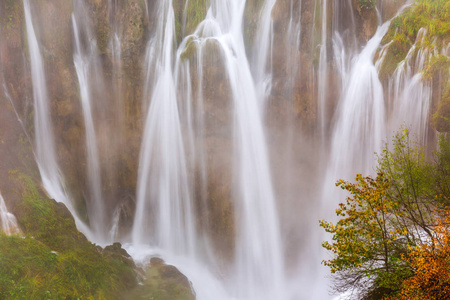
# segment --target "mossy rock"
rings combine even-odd
[[[366,13],[375,10],[377,4],[377,0],[356,0],[356,4],[358,11],[362,12],[360,13]]]
[[[376,10],[377,4],[377,0],[354,0],[354,6],[357,13],[359,22],[359,27],[358,33],[359,31],[360,40],[367,41],[374,35],[377,29],[378,25],[378,15]]]
[[[189,0],[186,7],[186,0],[174,0],[173,5],[175,17],[175,26],[176,40],[178,44],[187,36],[193,33],[201,21],[205,19],[207,11],[210,5],[210,0]]]
[[[111,35],[108,19],[108,1],[90,0],[87,2],[90,8],[90,12],[92,13],[91,19],[94,20],[93,22],[97,44],[99,54],[106,54],[108,49],[108,45],[110,38],[110,33]]]
[[[155,257],[151,259],[150,264],[145,271],[145,279],[143,283],[137,287],[126,296],[125,299],[134,300],[144,299],[163,300],[195,300],[195,295],[192,290],[191,285],[187,277],[180,272],[176,267],[170,265],[166,265],[162,259],[161,259]]]
[[[432,119],[432,124],[435,129],[440,132],[450,132],[450,84],[448,83],[444,91],[444,94],[441,100],[435,113],[433,114]]]

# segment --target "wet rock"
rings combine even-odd
[[[119,24],[122,24],[121,35],[121,47],[124,63],[129,67],[140,55],[143,49],[144,49],[145,41],[144,35],[145,31],[144,23],[145,9],[143,2],[138,0],[129,0],[122,6]]]
[[[172,300],[195,300],[195,294],[187,277],[183,274],[174,266],[170,265],[166,265],[162,259],[155,257],[150,259],[150,265],[145,270],[145,280],[137,287],[127,295],[126,294],[125,299],[132,300],[137,299]]]
[[[433,115],[432,120],[432,124],[435,129],[440,132],[450,132],[450,84],[447,84],[447,86],[444,91],[444,94],[437,106],[436,112]]]

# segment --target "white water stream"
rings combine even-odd
[[[90,30],[88,20],[82,18],[86,15],[84,6],[82,1],[74,2],[74,12],[72,19],[75,43],[74,58],[74,63],[80,87],[80,97],[85,125],[86,137],[87,161],[87,173],[89,188],[89,198],[87,202],[87,209],[92,233],[96,236],[95,240],[104,244],[107,230],[107,225],[103,200],[100,169],[100,163],[98,150],[96,133],[92,109],[92,97],[91,93],[92,89],[91,85],[95,83],[102,76],[98,71],[98,66],[97,43]],[[80,34],[83,34],[87,44],[83,47]]]
[[[1,193],[0,194],[0,218],[1,230],[7,235],[16,234],[20,232],[15,216],[9,212],[8,211],[3,197]]]

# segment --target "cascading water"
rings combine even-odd
[[[235,125],[235,166],[236,174],[235,199],[238,234],[235,253],[236,259],[230,282],[229,293],[240,299],[283,299],[283,253],[281,244],[277,212],[271,181],[262,122],[256,90],[246,55],[242,33],[242,18],[245,2],[239,3],[232,1],[213,1],[206,17],[194,35],[186,39],[195,39],[199,50],[197,56],[202,57],[202,40],[214,40],[219,48],[231,88]],[[156,38],[161,44],[157,45],[156,69],[159,76],[154,87],[146,123],[141,153],[138,189],[137,211],[133,232],[133,243],[149,243],[169,253],[176,253],[195,259],[195,233],[191,200],[186,171],[186,162],[180,124],[172,62],[174,22],[171,1],[161,2]],[[149,226],[144,221],[150,206],[156,211],[154,232],[146,231]],[[274,1],[268,4],[268,16]],[[264,42],[266,49],[271,46]],[[149,46],[149,51],[155,50]],[[269,35],[265,29],[264,34]],[[267,59],[265,54],[263,60]]]
[[[158,14],[159,18],[157,31],[156,35],[149,45],[147,51],[152,51],[156,47],[156,58],[155,65],[157,78],[151,95],[146,95],[151,99],[146,120],[140,157],[139,174],[137,188],[137,207],[132,236],[134,244],[151,244],[173,254],[193,255],[196,240],[190,192],[189,191],[186,163],[180,124],[173,70],[174,16],[171,0],[160,2]],[[154,67],[151,63],[147,62],[149,68]],[[151,220],[147,219],[150,214],[152,216]]]
[[[28,45],[31,65],[31,71],[33,87],[35,140],[36,154],[36,159],[39,169],[43,186],[51,198],[64,203],[75,217],[78,229],[91,238],[90,230],[77,216],[76,212],[73,208],[71,201],[66,191],[63,178],[58,166],[53,138],[53,131],[51,119],[44,67],[32,20],[29,0],[23,0],[26,24]]]
[[[425,62],[429,60],[434,54],[425,49],[420,49],[415,56],[416,47],[420,46],[426,35],[426,30],[422,27],[417,36],[416,42],[410,49],[405,59],[397,67],[389,83],[389,88],[393,101],[390,101],[393,107],[391,112],[392,116],[396,116],[392,121],[390,125],[391,132],[398,130],[403,126],[407,128],[414,133],[421,143],[425,145],[427,141],[427,136],[428,130],[427,125],[431,102],[432,90],[429,82],[422,80]],[[411,60],[415,57],[415,61]]]
[[[343,79],[347,84],[344,88],[338,110],[336,123],[332,140],[331,160],[330,164],[332,181],[338,180],[337,176],[351,178],[356,171],[365,174],[370,174],[373,170],[374,160],[373,153],[381,150],[382,142],[385,137],[385,111],[383,89],[375,66],[373,62],[375,54],[383,37],[388,30],[390,21],[381,26],[359,55],[353,59],[351,69],[348,80]]]
[[[82,1],[77,1],[74,5],[74,13],[72,16],[72,20],[75,42],[74,59],[74,63],[78,78],[80,89],[80,97],[85,124],[86,132],[87,164],[87,173],[89,189],[89,198],[87,202],[87,209],[89,217],[90,227],[98,242],[102,241],[106,235],[106,219],[103,201],[98,149],[92,109],[91,83],[94,82],[92,78],[99,78],[97,56],[97,44],[95,39],[91,34],[88,21],[83,19],[85,8]],[[82,33],[88,44],[83,47],[81,37]]]
[[[236,244],[236,296],[243,299],[265,299],[284,298],[283,277],[284,266],[276,204],[272,186],[261,116],[259,112],[257,96],[247,59],[242,34],[242,16],[244,8],[244,3],[236,3],[232,1],[217,1],[212,4],[213,13],[222,29],[222,35],[216,38],[220,45],[231,88],[234,107],[235,129],[235,147],[237,179],[238,183],[236,200],[238,237]]]
[[[3,197],[1,193],[0,194],[0,214],[1,228],[3,232],[7,235],[16,234],[20,232],[19,229],[15,216],[9,212],[8,211]]]

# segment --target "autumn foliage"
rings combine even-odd
[[[410,141],[409,131],[405,130],[395,136],[392,145],[386,147],[378,157],[378,173],[376,177],[357,175],[354,182],[340,180],[335,184],[347,192],[347,198],[336,210],[338,221],[334,223],[322,220],[319,225],[331,234],[331,239],[321,245],[333,255],[322,263],[329,267],[333,277],[333,291],[338,294],[350,291],[350,298],[361,299],[387,299],[392,300],[421,299],[450,299],[450,145],[449,139],[445,136],[441,137],[438,150],[433,156],[427,155],[421,146]]]

